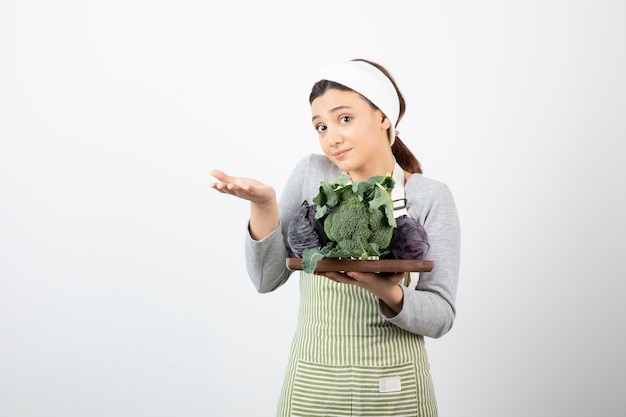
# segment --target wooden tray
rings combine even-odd
[[[318,261],[315,272],[346,271],[363,272],[430,272],[434,267],[434,261],[428,260],[399,260],[395,259],[389,260],[355,260],[343,259],[325,258]],[[286,258],[286,266],[291,270],[302,270],[302,258]]]

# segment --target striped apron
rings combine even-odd
[[[370,416],[374,417],[391,416],[437,416],[437,409],[423,337],[406,331],[392,324],[380,316],[377,298],[369,292],[353,285],[337,283],[324,277],[302,272],[300,280],[300,305],[298,322],[279,403],[277,415],[281,417],[326,416]]]
[[[368,291],[353,285],[337,283],[321,276],[301,272],[299,316],[278,408],[278,417],[331,417],[356,416],[437,417],[437,408],[423,336],[408,332],[394,325],[380,315],[378,298]],[[395,217],[407,214],[404,186],[404,170],[396,163],[393,175],[395,182],[392,196]],[[407,273],[403,284],[415,288],[419,274]]]

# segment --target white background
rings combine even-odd
[[[313,74],[326,63],[361,57],[381,62],[394,74],[407,100],[407,113],[398,130],[422,162],[426,174],[451,186],[462,220],[463,243],[457,319],[452,332],[440,339],[427,341],[441,416],[623,416],[626,380],[624,328],[626,173],[622,143],[626,136],[626,5],[620,1],[392,1],[240,2],[116,0],[0,1],[0,417],[273,416],[293,332],[298,303],[297,278],[272,294],[257,295],[243,265],[243,239],[248,213],[246,203],[210,190],[210,168],[258,178],[280,189],[297,159],[319,150],[307,100]]]

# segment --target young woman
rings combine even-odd
[[[286,239],[289,222],[304,200],[312,202],[321,181],[331,182],[343,173],[348,173],[353,182],[392,172],[396,183],[394,193],[401,192],[406,200],[404,212],[418,221],[426,230],[430,247],[425,259],[433,260],[435,267],[431,272],[421,272],[416,282],[406,283],[404,274],[391,274],[356,272],[329,272],[319,275],[300,272],[300,307],[297,326],[278,409],[278,416],[437,416],[437,407],[423,337],[439,338],[449,331],[455,318],[455,297],[459,272],[460,228],[455,204],[449,188],[444,183],[422,176],[419,162],[397,136],[395,128],[405,111],[405,102],[392,76],[379,64],[364,59],[331,64],[320,72],[310,95],[313,126],[318,134],[323,155],[314,154],[304,157],[296,166],[285,186],[278,204],[274,188],[249,178],[232,177],[220,171],[210,171],[217,180],[211,186],[218,191],[250,201],[249,233],[245,247],[247,270],[259,293],[273,291],[282,285],[292,273],[286,266],[285,259],[293,256]]]

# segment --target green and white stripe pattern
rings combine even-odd
[[[391,416],[432,417],[438,414],[423,337],[406,331],[392,324],[380,316],[377,298],[367,291],[355,286],[336,283],[324,277],[302,273],[300,281],[300,307],[298,323],[278,410],[278,417],[357,416]]]

